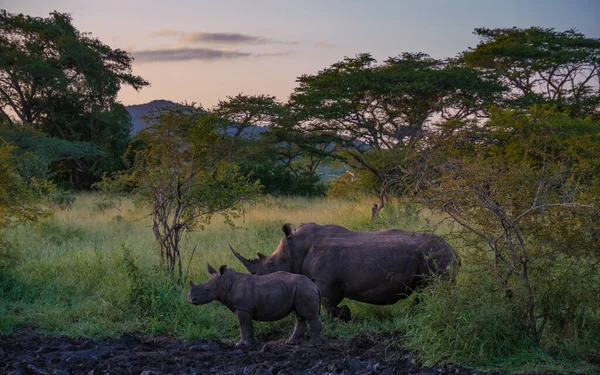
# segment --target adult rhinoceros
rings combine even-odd
[[[445,241],[435,234],[425,233],[417,233],[394,230],[374,232],[355,232],[337,225],[321,225],[314,223],[301,224],[293,233],[289,223],[283,225],[284,236],[276,250],[269,257],[259,253],[257,259],[249,260],[241,256],[230,246],[232,252],[252,274],[259,275],[280,271],[302,274],[313,280],[321,291],[323,304],[327,312],[343,319],[350,319],[350,310],[345,306],[337,307],[343,298],[347,298],[376,305],[392,304],[407,297],[417,288],[423,285],[431,274],[440,274],[447,269],[456,265],[457,261],[454,251]]]

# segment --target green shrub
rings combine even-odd
[[[52,206],[61,210],[70,210],[72,207],[76,199],[76,198],[69,190],[56,189],[49,195],[50,202]]]
[[[431,366],[443,363],[453,363],[476,368],[480,370],[509,372],[538,371],[591,372],[594,368],[579,356],[571,355],[553,354],[533,339],[524,320],[526,297],[508,293],[506,287],[490,275],[478,274],[476,275],[461,275],[458,284],[436,279],[427,290],[419,294],[420,302],[407,317],[404,323],[406,334],[404,341],[407,347],[415,351],[419,360],[426,365]],[[594,350],[588,336],[578,344],[587,345],[587,350]]]
[[[141,331],[150,334],[168,334],[187,337],[201,336],[206,337],[233,337],[235,330],[230,329],[236,325],[235,317],[227,311],[232,316],[222,317],[225,308],[221,306],[221,311],[218,310],[218,303],[207,305],[200,308],[192,305],[186,299],[187,291],[175,278],[157,267],[150,269],[143,269],[134,263],[131,251],[123,246],[123,265],[131,281],[128,298],[134,316],[142,322]]]

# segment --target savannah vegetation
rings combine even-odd
[[[149,82],[131,74],[132,57],[73,27],[70,16],[56,12],[42,18],[0,11],[0,333],[12,332],[22,325],[33,325],[45,333],[97,337],[129,332],[234,340],[238,333],[234,317],[217,303],[196,308],[185,300],[187,280],[206,280],[206,262],[243,269],[227,249],[229,243],[245,255],[272,252],[279,241],[282,222],[336,223],[354,230],[399,229],[435,232],[448,240],[460,257],[461,265],[451,281],[436,278],[428,288],[418,292],[419,305],[409,299],[391,306],[373,306],[345,300],[357,316],[350,324],[323,317],[325,338],[347,338],[357,333],[387,332],[413,350],[418,360],[428,365],[448,363],[499,371],[595,372],[600,364],[600,264],[598,197],[600,193],[600,41],[573,30],[561,31],[537,27],[523,28],[475,29],[479,44],[448,59],[435,59],[424,53],[403,53],[379,63],[368,53],[347,57],[317,73],[298,77],[298,86],[285,103],[269,95],[241,95],[225,98],[212,108],[186,103],[148,113],[146,128],[131,136],[131,118],[115,96],[124,84],[141,90]],[[284,335],[291,322],[257,324],[257,336]],[[340,168],[346,170],[334,180],[322,181],[319,171]],[[261,133],[248,133],[256,125],[265,127]]]

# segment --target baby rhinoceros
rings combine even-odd
[[[322,327],[319,317],[320,299],[320,293],[316,285],[307,276],[283,272],[277,272],[262,276],[255,276],[248,274],[238,273],[233,269],[228,269],[226,265],[221,266],[218,272],[208,263],[208,270],[211,275],[210,279],[204,283],[195,285],[190,281],[190,290],[187,298],[190,303],[197,305],[201,305],[217,300],[236,314],[240,325],[241,340],[235,346],[255,344],[252,320],[263,321],[272,321],[279,320],[287,316],[294,311],[296,315],[296,321],[293,335],[288,339],[287,344],[297,344],[306,331],[306,322],[310,323],[311,333],[310,345],[317,345],[323,342],[320,335]]]

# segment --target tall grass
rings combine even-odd
[[[225,308],[216,303],[200,307],[190,305],[185,298],[186,291],[168,278],[158,267],[159,255],[146,212],[126,199],[116,208],[107,208],[95,194],[79,195],[72,209],[62,211],[36,225],[22,226],[8,232],[6,238],[11,245],[0,266],[0,331],[9,333],[19,324],[33,324],[48,334],[99,336],[115,335],[126,331],[137,331],[150,334],[169,334],[185,338],[206,337],[234,340],[238,334],[236,318]],[[281,225],[286,222],[297,225],[303,222],[336,223],[359,230],[370,228],[369,203],[299,198],[269,198],[247,210],[243,216],[235,220],[236,227],[232,228],[217,217],[203,230],[192,233],[184,242],[184,268],[195,283],[207,279],[206,263],[210,263],[216,267],[224,263],[240,271],[245,271],[228,249],[229,243],[242,253],[251,256],[259,251],[269,253],[275,249],[281,237]],[[383,314],[371,306],[354,303],[352,307],[367,322],[371,314],[376,321]],[[274,329],[291,330],[291,321],[285,320],[277,324],[259,324],[257,330],[268,334]],[[349,336],[358,329],[347,325],[341,325],[333,331]],[[366,324],[375,332],[387,323]],[[400,307],[389,307],[390,312]]]
[[[369,333],[384,332],[397,337],[414,350],[419,360],[427,364],[451,363],[506,372],[528,370],[563,372],[591,372],[598,368],[588,363],[598,357],[596,332],[600,332],[597,316],[586,312],[585,331],[560,333],[559,327],[549,327],[548,340],[559,340],[564,350],[550,354],[529,337],[513,304],[508,302],[493,277],[482,277],[469,272],[469,260],[472,254],[463,242],[452,236],[452,228],[441,214],[417,210],[414,206],[398,204],[387,205],[375,221],[370,218],[371,200],[351,201],[315,198],[269,198],[254,206],[248,207],[232,228],[217,217],[203,230],[192,233],[183,243],[184,273],[189,268],[189,277],[196,282],[207,280],[206,263],[217,267],[224,264],[244,272],[243,267],[228,250],[229,243],[245,256],[254,256],[255,252],[271,253],[280,241],[282,224],[288,222],[296,226],[303,222],[336,223],[354,230],[379,230],[393,228],[416,231],[433,230],[445,236],[463,258],[463,268],[455,285],[439,281],[421,295],[418,306],[410,299],[390,306],[376,306],[345,300],[355,317],[351,323],[345,323],[322,316],[325,337],[347,339],[360,332]],[[46,334],[100,337],[129,332],[172,335],[188,339],[202,337],[233,341],[238,339],[238,325],[234,315],[218,302],[198,307],[186,302],[187,290],[165,275],[159,267],[159,255],[146,210],[125,199],[117,208],[108,208],[93,194],[78,195],[72,209],[62,211],[36,225],[27,225],[12,229],[5,236],[11,246],[0,254],[0,333],[13,332],[20,324],[32,324]],[[262,339],[283,338],[292,333],[293,316],[281,321],[255,324],[257,336]],[[569,278],[561,274],[555,277],[562,282]],[[586,286],[582,280],[576,288]],[[572,287],[568,293],[579,293]]]

